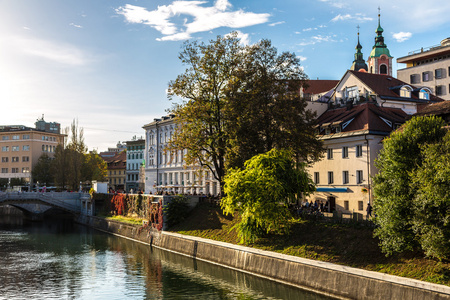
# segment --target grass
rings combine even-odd
[[[116,221],[129,224],[136,225],[142,225],[142,221],[144,220],[137,218],[118,215],[119,216],[113,216],[105,217],[105,219],[110,220]]]
[[[387,257],[382,253],[378,245],[379,241],[373,237],[373,228],[344,224],[335,224],[320,222],[297,220],[294,225],[289,235],[281,235],[269,234],[260,239],[256,243],[247,245],[255,248],[343,265],[431,282],[450,286],[450,262],[442,262],[427,258],[420,252],[413,252]],[[194,209],[185,221],[171,228],[171,231],[235,244],[240,241],[233,227],[238,221],[238,216],[224,216],[218,206],[207,204],[201,204]]]

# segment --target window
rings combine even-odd
[[[328,184],[332,184],[334,183],[334,179],[333,172],[329,171],[331,172],[328,172]]]
[[[428,72],[423,72],[422,75],[422,80],[423,82],[430,81],[431,79],[430,72],[426,71]]]
[[[435,87],[436,95],[439,96],[444,95],[444,91],[445,89],[443,85],[440,85]]]
[[[387,74],[387,66],[384,64],[383,63],[380,67],[380,74]]]
[[[19,162],[19,157],[12,157],[12,160],[10,161],[15,162]]]
[[[8,157],[2,157],[2,161],[3,163],[7,163],[9,159]]]
[[[348,211],[349,209],[349,202],[350,201],[346,200],[344,202],[344,209]]]
[[[315,184],[319,184],[320,182],[320,176],[319,172],[314,172],[314,182]]]
[[[440,68],[439,69],[435,69],[435,77],[436,79],[440,79],[443,78],[443,72],[444,70]]]
[[[2,168],[2,171],[0,172],[4,173],[8,173],[8,168]]]
[[[359,211],[363,211],[363,201],[358,201],[358,209]]]
[[[411,75],[410,76],[410,82],[411,84],[415,84],[420,83],[420,74],[413,74]]]
[[[356,178],[357,184],[361,184],[363,181],[363,171],[361,170],[357,170],[356,173]]]
[[[25,139],[30,139],[30,135],[24,135],[23,134],[22,139],[27,140]]]
[[[362,145],[357,145],[356,148],[356,157],[361,157],[362,155]]]
[[[2,146],[2,152],[9,152],[9,146]]]
[[[3,135],[2,140],[9,140],[9,136],[4,136]]]
[[[343,177],[343,184],[348,184],[349,182],[349,172],[347,171],[343,171],[342,175]]]
[[[45,145],[42,145],[42,151],[45,151]]]
[[[18,135],[13,135],[12,138],[14,140],[19,140],[20,138],[20,136]]]
[[[419,93],[419,97],[420,99],[429,100],[430,98],[430,92],[427,90],[422,88]]]
[[[23,167],[22,169],[22,173],[29,173],[30,172],[30,168],[28,167]]]
[[[19,151],[20,147],[18,146],[12,146],[12,151],[15,152]]]
[[[346,146],[342,148],[342,158],[348,158],[348,147]]]
[[[29,162],[29,156],[23,156],[22,158],[22,162]]]
[[[11,172],[14,173],[19,173],[19,168],[11,168]]]
[[[333,150],[332,148],[328,148],[327,151],[327,159],[333,159]]]
[[[409,87],[405,86],[403,86],[400,90],[400,97],[411,98],[411,89]]]
[[[30,146],[28,145],[23,145],[22,150],[25,151],[29,151],[30,150]]]

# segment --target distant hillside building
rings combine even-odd
[[[6,125],[0,126],[0,154],[1,158],[0,165],[1,171],[0,178],[11,180],[12,178],[23,179],[27,185],[33,186],[32,171],[34,166],[42,154],[46,153],[49,157],[53,157],[57,144],[64,144],[65,135],[60,133],[60,124],[53,122],[45,122],[44,116],[36,121],[35,128],[19,125]],[[6,187],[0,186],[1,190]]]
[[[406,64],[406,68],[397,70],[397,77],[402,80],[411,84],[424,86],[429,88],[434,94],[446,100],[450,100],[450,38],[446,38],[438,45],[424,48],[411,52],[406,56],[398,58],[396,62]]]

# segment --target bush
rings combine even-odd
[[[190,209],[187,201],[187,197],[182,195],[178,195],[173,198],[172,198],[170,202],[165,205],[163,209],[165,214],[167,216],[165,221],[168,226],[169,227],[173,227],[172,226],[181,222],[186,218]]]

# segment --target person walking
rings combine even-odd
[[[371,207],[369,200],[367,203],[366,213],[367,211],[367,219],[372,216],[372,205]]]

